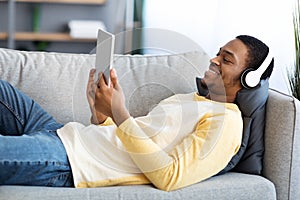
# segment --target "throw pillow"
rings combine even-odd
[[[269,85],[268,80],[261,80],[259,85],[252,89],[243,89],[238,92],[235,103],[237,104],[241,111],[243,119],[243,126],[244,124],[242,143],[240,148],[238,152],[231,160],[225,169],[220,172],[220,174],[224,173],[228,171],[233,171],[245,173],[256,174],[261,174],[262,170],[262,162],[264,151],[264,137],[265,115],[265,105],[268,97],[268,93]],[[201,83],[201,78],[197,78],[196,81],[199,94],[203,96],[207,95],[208,91]]]

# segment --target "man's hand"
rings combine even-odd
[[[107,116],[111,117],[114,121],[116,125],[119,125],[123,122],[130,117],[130,115],[125,105],[125,98],[121,87],[118,82],[116,71],[113,68],[110,72],[111,82],[110,87],[107,86],[104,80],[103,74],[99,74],[99,80],[97,84],[95,96],[95,109],[99,112]]]
[[[97,86],[95,83],[94,79],[95,71],[96,71],[95,69],[91,69],[89,74],[89,78],[88,80],[86,92],[87,98],[91,112],[91,123],[97,125],[104,122],[107,118],[107,116],[103,114],[102,113],[97,111],[95,107],[95,95]]]

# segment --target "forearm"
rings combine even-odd
[[[125,106],[121,106],[123,107],[116,108],[114,111],[116,112],[112,112],[112,118],[115,124],[118,126],[120,125],[129,118],[131,117],[129,113],[129,112]]]

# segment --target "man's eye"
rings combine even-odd
[[[225,57],[224,56],[223,61],[228,63],[231,62],[230,60]]]

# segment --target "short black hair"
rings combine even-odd
[[[248,48],[248,58],[246,61],[246,68],[249,68],[258,69],[259,67],[263,62],[267,56],[269,52],[269,47],[264,43],[258,39],[254,37],[247,35],[240,35],[236,37],[236,38],[242,41]],[[266,79],[270,77],[274,67],[274,59],[272,59],[272,61],[266,70],[263,74],[261,78],[262,79]]]

